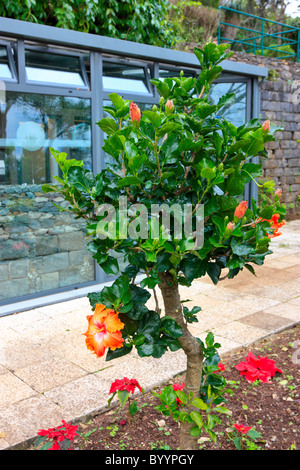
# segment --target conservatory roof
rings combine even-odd
[[[108,54],[113,54],[140,59],[145,59],[167,64],[179,65],[184,67],[201,68],[196,56],[192,53],[186,52],[148,45],[87,33],[67,30],[60,28],[0,17],[0,34],[7,37],[35,41],[45,44],[63,45],[65,47],[78,48],[86,50],[94,50]],[[268,73],[268,68],[229,60],[221,62],[224,72],[238,74],[245,76],[267,77]]]

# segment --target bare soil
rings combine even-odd
[[[227,395],[228,399],[226,406],[232,413],[230,416],[222,415],[222,423],[215,428],[217,435],[217,444],[214,444],[207,434],[203,434],[199,439],[199,449],[208,450],[236,450],[235,444],[228,437],[228,429],[235,423],[243,424],[254,427],[262,436],[256,443],[256,450],[300,450],[300,418],[299,414],[300,402],[300,349],[296,342],[300,337],[300,324],[290,329],[280,332],[248,348],[241,349],[222,357],[222,361],[225,365],[224,375],[228,382],[229,388],[234,391],[234,395]],[[122,410],[115,408],[92,418],[87,422],[81,422],[77,430],[80,434],[73,443],[73,448],[79,450],[152,450],[162,449],[177,450],[179,446],[179,425],[170,417],[164,416],[154,408],[159,404],[151,391],[142,395],[134,395],[131,400],[135,399],[140,409],[130,420],[127,405]],[[248,351],[260,356],[274,360],[277,367],[282,370],[282,374],[278,372],[270,384],[260,382],[248,383],[234,367],[247,357]],[[181,383],[185,380],[184,375],[175,377],[170,383]]]

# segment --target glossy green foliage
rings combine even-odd
[[[124,332],[126,341],[123,348],[108,352],[108,359],[129,353],[134,345],[140,356],[160,357],[167,349],[174,350],[179,349],[180,328],[169,318],[161,319],[159,307],[152,311],[147,308],[148,290],[158,285],[162,274],[168,272],[176,285],[190,286],[193,280],[207,274],[216,285],[225,272],[230,279],[246,268],[255,274],[253,265],[262,265],[266,256],[272,252],[269,248],[272,225],[269,221],[275,213],[282,220],[285,212],[272,182],[258,183],[261,191],[268,190],[268,197],[259,205],[254,199],[242,217],[235,216],[235,210],[242,200],[245,186],[262,175],[262,164],[252,162],[253,157],[267,158],[265,144],[274,139],[273,132],[266,129],[255,119],[238,128],[221,117],[223,105],[233,99],[232,95],[222,96],[217,104],[210,101],[209,92],[212,83],[222,73],[220,63],[229,56],[224,45],[207,44],[204,48],[194,50],[203,68],[198,78],[181,76],[152,81],[161,96],[158,105],[141,113],[141,119],[132,120],[130,102],[115,94],[110,94],[111,106],[105,106],[107,116],[98,123],[106,137],[103,149],[109,157],[105,169],[95,176],[80,164],[67,162],[64,154],[51,151],[62,169],[61,186],[51,187],[45,184],[44,191],[59,190],[69,203],[69,208],[76,216],[85,218],[90,241],[87,246],[105,273],[120,276],[111,287],[105,287],[100,294],[91,295],[91,303],[100,302],[119,311],[126,326]],[[176,205],[184,212],[185,205],[191,205],[194,211],[199,205],[204,205],[204,244],[195,248],[194,240],[182,232],[179,238],[176,226],[181,214],[171,213],[171,226],[166,238],[162,220],[150,216],[154,204],[171,206]],[[105,214],[98,211],[106,203],[116,211],[116,224],[106,221]],[[186,306],[182,311],[187,322],[195,322],[199,307],[189,310]],[[123,197],[126,201],[126,214],[125,223],[121,216],[120,201]],[[133,209],[136,204],[142,204],[146,211],[146,219]],[[133,238],[128,230],[124,231],[134,223],[139,236]],[[144,275],[139,286],[134,285],[138,274]],[[147,235],[137,228],[142,221]],[[125,268],[120,269],[120,256],[125,262]],[[106,236],[102,238],[106,226]]]
[[[170,47],[177,42],[178,28],[169,22],[168,16],[170,5],[167,0],[124,0],[120,1],[114,0],[55,0],[50,2],[43,0],[19,0],[13,1],[9,0],[0,3],[0,16],[49,25],[67,29],[91,33],[164,47]]]

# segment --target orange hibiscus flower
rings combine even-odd
[[[85,334],[86,338],[85,340],[87,348],[95,353],[98,358],[104,355],[106,348],[114,350],[123,346],[124,339],[123,338],[120,330],[124,328],[124,324],[120,320],[118,316],[118,312],[116,312],[112,309],[107,308],[105,305],[97,304],[93,315],[87,315],[88,324],[88,328]]]
[[[267,232],[267,237],[270,238],[274,238],[283,234],[279,231],[279,227],[280,228],[286,224],[286,221],[284,220],[283,219],[280,223],[279,221],[280,215],[278,214],[273,214],[272,218],[270,219],[264,219],[260,218],[255,222],[257,223],[267,221],[271,224],[272,224],[270,228],[274,230],[272,234],[268,234]]]
[[[247,201],[242,201],[236,208],[234,214],[234,216],[240,219],[244,216],[247,210]]]
[[[137,105],[136,103],[131,102],[130,105],[130,117],[132,121],[132,122],[137,121],[139,124],[141,117],[141,113],[140,109]]]

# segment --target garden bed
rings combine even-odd
[[[233,413],[229,416],[223,415],[221,424],[214,429],[217,435],[217,444],[213,443],[207,434],[203,434],[199,439],[199,449],[218,449],[225,450],[236,449],[233,441],[228,439],[228,430],[234,423],[245,424],[255,429],[262,437],[256,441],[256,448],[263,450],[281,450],[300,449],[300,418],[299,414],[300,400],[299,386],[300,382],[299,371],[300,354],[297,350],[295,342],[300,336],[300,324],[293,328],[283,331],[248,348],[239,350],[221,357],[225,367],[224,376],[229,382],[229,386],[234,393],[228,396],[226,407]],[[81,434],[75,438],[74,448],[78,450],[142,450],[165,449],[177,450],[179,446],[179,426],[171,417],[167,417],[158,412],[155,408],[160,402],[153,395],[151,391],[142,395],[133,396],[140,410],[129,420],[127,403],[123,410],[116,408],[93,417],[90,421],[79,424],[77,431]],[[247,382],[234,366],[244,360],[249,351],[258,356],[266,356],[274,361],[276,365],[282,372],[273,377],[270,384],[257,381],[252,383]],[[181,383],[185,380],[183,375],[176,378],[169,383]],[[136,377],[139,381],[142,387],[142,378]]]

